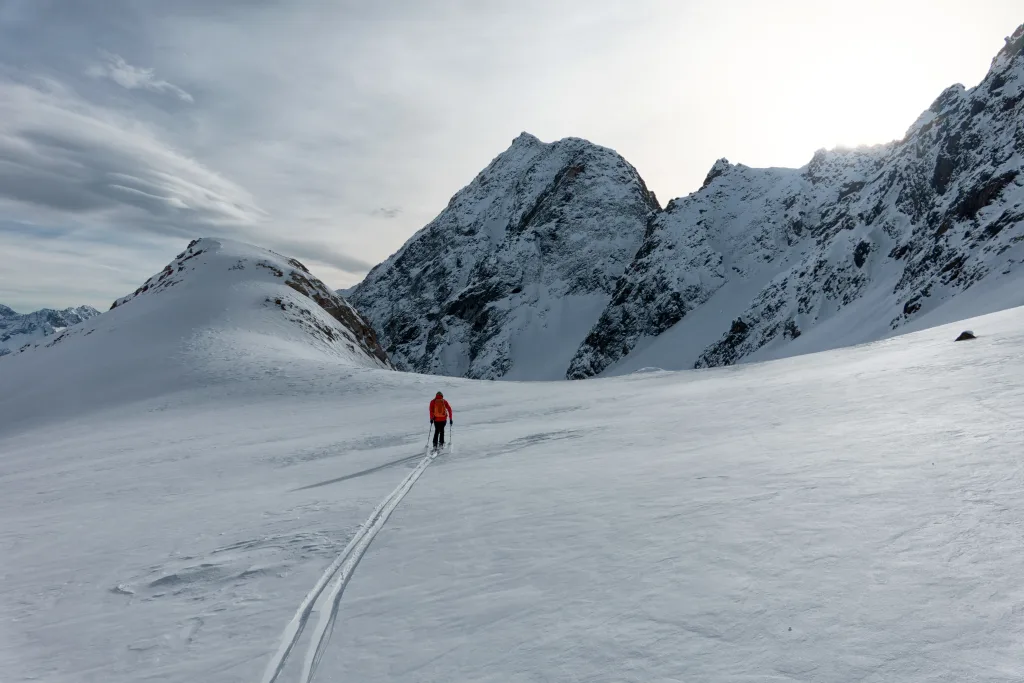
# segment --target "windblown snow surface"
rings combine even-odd
[[[1024,680],[1024,554],[1021,550],[1024,521],[1024,308],[851,348],[721,369],[653,372],[579,382],[501,383],[398,373],[311,348],[300,337],[235,334],[220,321],[218,343],[154,346],[156,374],[149,376],[137,344],[157,318],[133,317],[119,307],[95,320],[122,330],[93,347],[75,341],[6,358],[0,376],[0,679],[55,683],[321,681],[405,682],[634,681],[992,682]],[[60,391],[11,392],[9,370],[44,358],[55,376],[86,360],[103,372],[75,371],[81,397],[95,390],[103,399],[48,410]],[[455,410],[454,450],[424,460],[427,401],[440,388]],[[130,376],[107,371],[120,354],[129,359]],[[967,326],[979,339],[953,343]],[[219,299],[195,323],[206,326]]]

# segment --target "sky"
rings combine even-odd
[[[575,135],[616,150],[635,166],[663,203],[696,190],[717,158],[754,166],[803,166],[817,149],[898,140],[943,89],[957,82],[971,87],[983,78],[993,57],[1024,17],[1017,0],[728,0],[394,0],[376,3],[353,0],[104,0],[0,0],[0,302],[21,311],[86,304],[103,309],[159,270],[195,236],[236,238],[298,258],[333,288],[353,285],[441,211],[452,196],[525,130],[547,141]]]

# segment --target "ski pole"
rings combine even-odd
[[[432,421],[428,427],[427,439],[426,443],[425,448],[429,449],[430,446],[431,432],[433,428],[433,423]]]

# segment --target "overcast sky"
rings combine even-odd
[[[1004,40],[1024,19],[1019,0],[447,0],[102,0],[0,0],[0,302],[22,311],[87,303],[103,308],[162,268],[193,236],[232,236],[302,259],[332,287],[350,286],[444,208],[450,197],[525,129],[546,141],[575,135],[615,149],[636,166],[663,203],[695,190],[717,157],[753,166],[803,166],[817,148],[896,140],[946,86],[977,84]]]

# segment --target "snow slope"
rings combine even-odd
[[[547,144],[524,132],[466,187],[459,191],[440,215],[351,290],[350,298],[379,332],[383,344],[399,369],[484,379],[560,379],[581,341],[609,300],[617,280],[642,241],[648,220],[660,207],[635,170],[615,152],[573,137]]]
[[[326,586],[282,666],[279,681],[296,682],[322,642],[312,680],[407,681],[816,681],[986,682],[1022,680],[1023,528],[1024,309],[1013,309],[963,323],[826,353],[727,368],[555,383],[482,382],[384,371],[337,353],[294,351],[291,359],[260,335],[234,334],[230,355],[213,344],[193,344],[188,359],[204,373],[187,373],[175,387],[141,397],[124,381],[89,413],[57,415],[48,410],[55,394],[14,396],[5,364],[0,379],[0,665],[4,681],[43,680],[53,683],[232,682],[264,680],[297,612],[315,586]],[[454,451],[425,463],[426,403],[439,388],[455,407]],[[275,279],[230,290],[257,305]],[[8,418],[13,409],[41,415],[30,428]],[[965,325],[979,334],[974,342],[951,342]],[[44,356],[34,351],[4,360],[19,365]],[[58,374],[75,357],[49,356]],[[125,311],[146,300],[141,296],[96,319]],[[153,346],[153,372],[168,347]],[[395,503],[388,519],[373,513]]]
[[[26,426],[55,417],[80,416],[83,412],[208,385],[214,387],[255,361],[265,372],[274,372],[269,359],[288,364],[326,357],[338,359],[344,366],[391,367],[371,328],[349,304],[309,273],[299,262],[259,248],[227,240],[208,238],[194,241],[168,265],[131,294],[116,301],[109,311],[37,342],[20,353],[3,359],[0,389],[10,400],[0,411],[0,426]]]
[[[7,306],[0,305],[0,357],[20,350],[22,347],[36,343],[46,337],[58,334],[67,328],[99,315],[99,311],[89,306],[84,306],[69,308],[63,310],[43,309],[27,314],[19,314]]]

